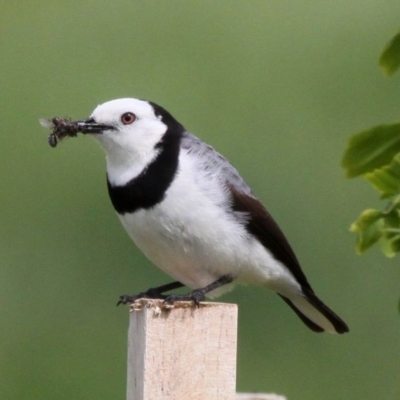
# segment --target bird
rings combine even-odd
[[[315,332],[344,333],[350,331],[345,322],[317,297],[309,283],[291,246],[277,223],[229,161],[210,146],[190,132],[164,108],[150,101],[133,98],[121,98],[98,105],[87,119],[78,121],[79,131],[93,136],[105,150],[108,193],[112,204],[122,224],[133,241],[151,262],[175,280],[170,283],[149,289],[136,295],[122,295],[118,303],[131,303],[140,298],[160,298],[171,304],[180,300],[188,300],[197,305],[207,297],[213,299],[232,289],[237,283],[258,285],[276,292],[308,327]],[[171,291],[184,286],[192,290],[186,294],[166,294]]]

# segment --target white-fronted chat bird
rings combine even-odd
[[[90,134],[100,142],[106,154],[108,192],[117,214],[130,237],[152,262],[176,281],[133,296],[123,295],[120,299],[120,303],[129,303],[140,297],[164,298],[168,304],[178,300],[191,300],[197,304],[206,297],[213,298],[232,288],[236,283],[256,284],[275,291],[295,312],[310,329],[317,332],[348,333],[348,326],[316,296],[300,266],[298,259],[278,225],[238,173],[223,156],[184,128],[168,111],[152,102],[131,98],[124,98],[107,102],[98,106],[87,120],[71,122],[78,132]],[[165,293],[184,285],[193,290],[187,295]]]

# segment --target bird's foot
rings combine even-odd
[[[168,297],[162,293],[182,287],[183,285],[182,283],[175,281],[177,282],[172,282],[164,285],[148,289],[146,292],[142,292],[137,295],[121,295],[117,305],[122,304],[132,304],[137,300],[142,298],[153,299],[165,299]]]
[[[172,305],[178,301],[191,301],[195,306],[200,307],[200,302],[205,300],[205,294],[222,286],[231,283],[233,279],[230,275],[223,275],[221,278],[202,288],[194,290],[187,294],[180,294],[164,295],[163,293],[171,290],[180,288],[184,286],[182,283],[176,281],[171,283],[150,289],[137,295],[121,295],[117,305],[121,304],[131,304],[140,298],[155,299],[163,299],[165,305]]]
[[[117,304],[118,307],[121,304],[131,304],[135,302],[136,300],[144,298],[147,299],[165,299],[168,297],[167,296],[160,293],[157,289],[158,288],[151,288],[145,292],[142,292],[136,295],[121,295]]]
[[[199,307],[201,301],[204,301],[205,297],[204,291],[202,289],[198,289],[191,292],[187,294],[173,294],[166,297],[164,301],[164,304],[171,305],[178,301],[192,301],[195,306]]]

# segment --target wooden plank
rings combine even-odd
[[[166,308],[160,300],[142,299],[132,304],[128,334],[128,373],[127,400],[235,400],[236,371],[237,321],[237,308],[236,304],[216,303],[201,303],[199,308],[194,307],[191,302],[178,302],[171,308]]]
[[[274,394],[251,393],[238,393],[236,396],[236,400],[286,400],[286,397],[280,395]]]

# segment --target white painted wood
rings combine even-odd
[[[194,307],[191,302],[178,302],[171,308],[166,308],[160,300],[140,299],[131,306],[130,321],[128,335],[128,375],[127,400],[238,400],[235,393],[236,377],[237,317],[237,308],[236,304],[214,303],[201,303],[199,308]]]

